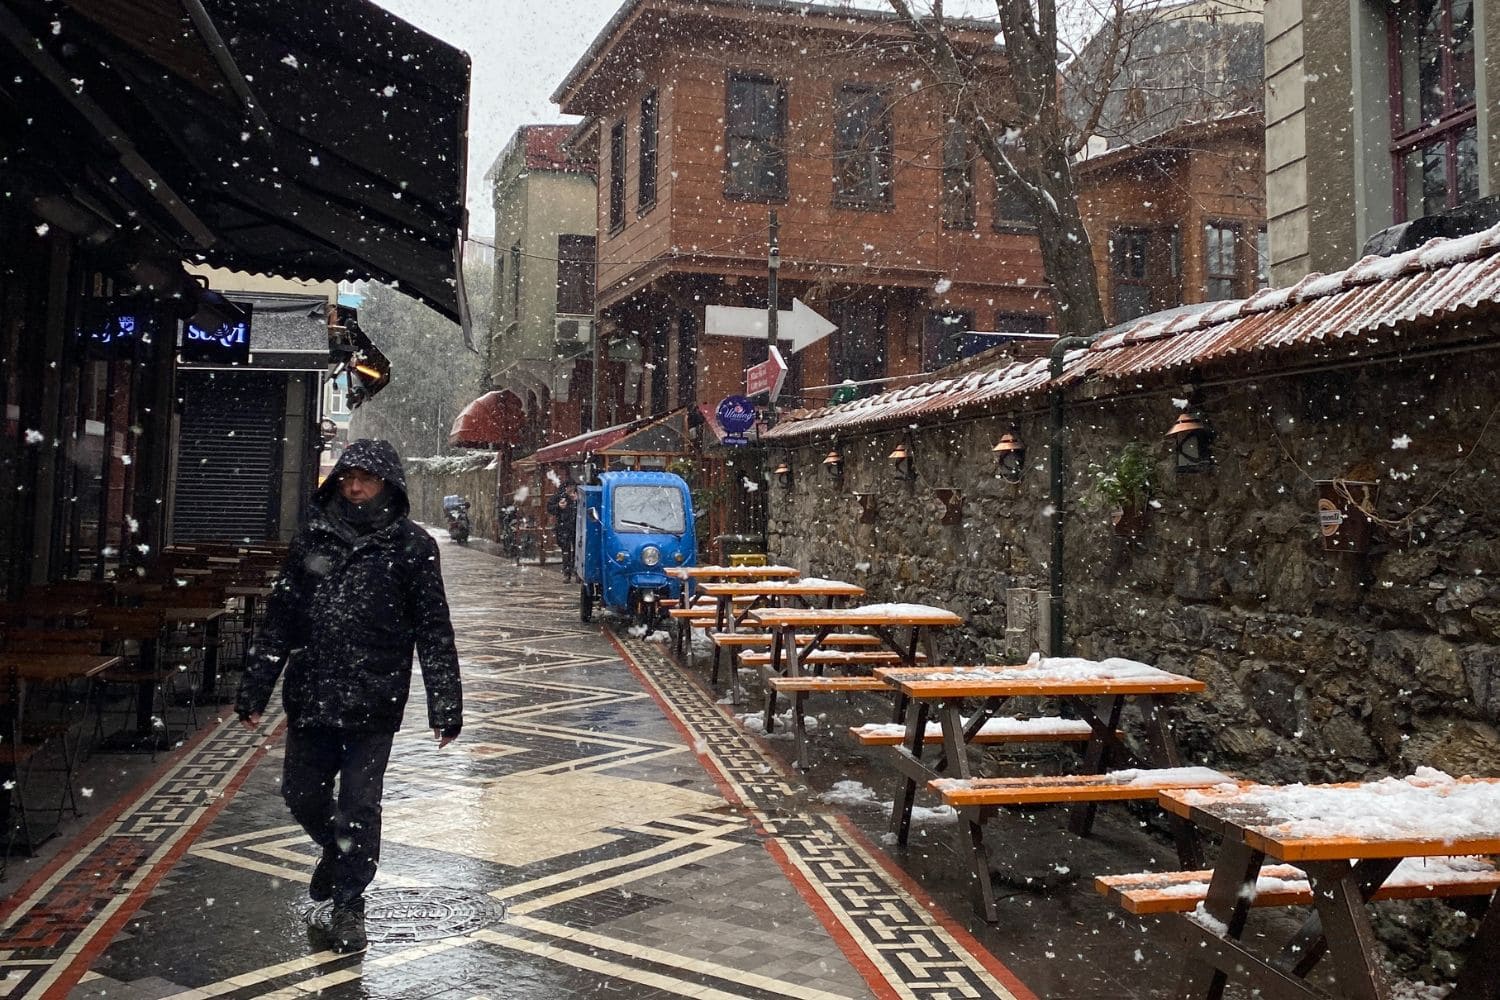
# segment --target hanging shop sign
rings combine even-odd
[[[724,433],[722,443],[729,446],[743,446],[748,444],[748,432],[754,427],[756,420],[755,405],[745,396],[733,395],[722,399],[717,408],[716,415],[718,422]]]
[[[93,360],[125,360],[142,356],[152,348],[164,323],[155,302],[137,298],[92,298],[83,300],[78,327],[75,333],[77,343],[84,357]]]
[[[251,303],[223,301],[211,304],[204,302],[191,318],[183,324],[181,357],[184,362],[229,365],[248,364],[250,355],[253,307]]]

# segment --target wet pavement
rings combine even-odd
[[[387,775],[382,865],[369,897],[370,950],[362,956],[336,956],[308,934],[306,889],[315,854],[278,797],[283,731],[279,705],[256,736],[226,718],[206,725],[180,752],[162,757],[139,784],[98,809],[88,826],[14,886],[0,913],[0,997],[288,997],[463,998],[669,997],[746,998],[1170,997],[1180,964],[1164,931],[1114,911],[1090,888],[1093,874],[1176,866],[1165,839],[1125,809],[1105,813],[1089,841],[1063,833],[1064,814],[1046,810],[1006,815],[991,838],[1010,890],[1002,890],[1000,923],[985,926],[969,908],[951,817],[923,818],[905,851],[882,843],[895,774],[842,735],[846,724],[890,711],[880,700],[825,705],[807,776],[790,769],[791,744],[749,733],[705,683],[707,668],[678,665],[663,646],[578,623],[575,592],[551,569],[524,568],[442,541],[465,681],[466,725],[460,741],[439,752],[424,728],[419,683]]]

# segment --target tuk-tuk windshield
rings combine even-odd
[[[613,492],[613,528],[616,532],[682,534],[685,530],[685,512],[681,490],[670,486],[632,485],[617,487]]]

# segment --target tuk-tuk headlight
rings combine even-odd
[[[661,553],[659,548],[652,545],[647,545],[641,551],[641,559],[645,566],[650,567],[654,567],[660,564],[661,560]]]

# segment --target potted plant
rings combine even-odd
[[[1116,534],[1129,537],[1142,533],[1149,522],[1150,502],[1154,486],[1154,466],[1149,452],[1139,442],[1130,442],[1110,462],[1099,468],[1094,485],[1094,494],[1104,503],[1115,509],[1113,523]]]

